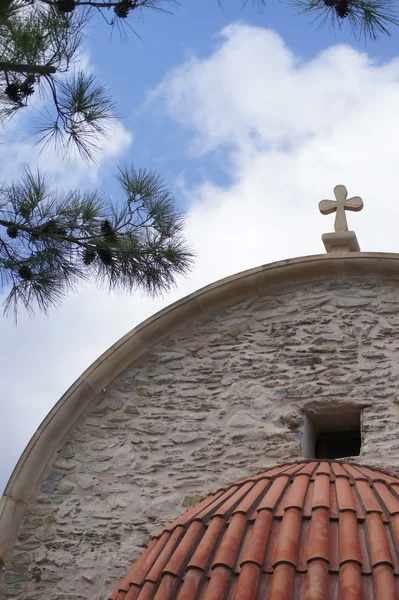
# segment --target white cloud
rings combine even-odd
[[[98,185],[107,171],[111,160],[113,168],[115,160],[123,155],[132,143],[133,135],[123,125],[120,121],[115,121],[108,137],[99,139],[98,146],[94,154],[95,162],[87,162],[75,151],[65,160],[55,152],[51,146],[43,148],[38,146],[32,147],[32,142],[26,141],[6,142],[6,150],[2,152],[0,147],[0,167],[1,179],[9,181],[19,179],[22,169],[27,166],[34,170],[37,168],[51,175],[54,184],[68,189],[91,185]],[[18,132],[13,132],[13,137],[19,137]]]
[[[397,220],[399,216],[396,187],[399,158],[397,143],[399,131],[399,59],[381,65],[365,54],[343,45],[333,46],[307,62],[293,55],[275,32],[243,25],[231,25],[222,31],[218,46],[210,56],[201,60],[194,57],[167,75],[150,98],[164,103],[170,115],[191,132],[189,148],[200,154],[223,151],[230,182],[227,186],[218,186],[208,180],[194,190],[187,190],[187,197],[196,198],[191,209],[200,248],[199,267],[218,254],[221,273],[280,258],[323,251],[319,234],[333,228],[333,218],[322,217],[317,211],[317,202],[324,197],[331,197],[333,187],[338,183],[346,184],[350,194],[364,196],[365,211],[349,217],[350,226],[355,227],[363,250],[397,251]],[[206,228],[206,247],[201,241],[201,235]]]
[[[37,316],[33,321],[23,316],[16,330],[10,320],[1,322],[2,339],[7,339],[6,355],[2,359],[3,404],[6,408],[0,436],[3,456],[10,456],[5,469],[9,471],[34,429],[68,385],[109,345],[150,314],[185,294],[216,279],[247,268],[288,257],[324,252],[320,234],[333,229],[333,217],[323,217],[318,213],[317,204],[320,199],[331,197],[334,184],[345,183],[351,195],[363,195],[365,206],[363,213],[349,215],[349,226],[355,229],[363,250],[396,251],[399,214],[397,183],[399,160],[399,59],[383,65],[347,46],[337,45],[308,61],[295,57],[274,32],[242,25],[233,25],[223,30],[216,50],[204,59],[193,58],[168,74],[152,96],[189,134],[187,150],[219,157],[223,151],[229,183],[222,186],[209,179],[195,187],[186,182],[181,190],[190,202],[187,236],[198,253],[197,265],[190,278],[171,295],[151,302],[138,296],[120,297],[90,288],[70,298],[59,311],[53,311],[49,317]]]

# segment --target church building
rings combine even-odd
[[[361,252],[355,233],[348,230],[345,210],[358,211],[364,206],[360,197],[348,198],[344,185],[334,189],[335,200],[322,200],[318,206],[323,214],[335,213],[335,231],[322,235],[326,253],[267,264],[215,282],[164,309],[128,333],[88,368],[52,409],[25,449],[0,500],[0,599],[11,600],[399,600],[399,254]]]

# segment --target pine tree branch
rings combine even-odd
[[[14,221],[7,221],[0,219],[0,225],[6,228],[14,227],[18,230],[22,231],[31,235],[39,237],[44,235],[43,228],[39,227],[31,227],[18,223]],[[57,233],[58,234],[51,234],[51,232],[46,232],[45,235],[48,239],[52,238],[57,240],[73,243],[77,245],[82,247],[86,247],[87,243],[95,239],[95,236],[91,236],[87,238],[77,238],[75,237]],[[87,241],[80,241],[85,240]]]
[[[21,74],[46,75],[50,75],[54,74],[58,71],[54,66],[46,65],[40,65],[18,64],[9,61],[5,62],[0,61],[0,71],[7,72],[13,72]]]
[[[143,8],[149,8],[166,12],[160,5],[163,3],[178,6],[179,2],[176,0],[122,0],[128,5],[131,11],[137,10]],[[82,6],[97,8],[112,8],[121,4],[121,0],[117,1],[99,0],[75,0],[75,7]],[[58,6],[60,0],[39,0],[47,5]]]
[[[299,8],[300,13],[308,14],[314,16],[314,22],[318,22],[318,28],[321,28],[328,23],[331,29],[340,28],[347,24],[351,30],[354,37],[358,39],[362,37],[367,41],[369,39],[376,41],[381,34],[391,36],[389,26],[399,26],[399,12],[397,2],[393,0],[290,0],[290,4],[295,7]]]
[[[138,288],[152,295],[165,291],[175,284],[175,277],[183,275],[191,268],[193,256],[182,235],[184,220],[177,210],[173,199],[158,175],[154,172],[123,167],[117,177],[126,196],[125,202],[116,206],[97,192],[81,192],[57,193],[50,190],[48,179],[39,173],[33,174],[27,170],[21,182],[0,187],[0,281],[9,291],[5,304],[5,312],[16,311],[20,302],[32,313],[35,304],[45,312],[51,305],[59,304],[67,292],[78,283],[92,278],[99,283],[105,283],[110,290],[117,289],[131,291]]]

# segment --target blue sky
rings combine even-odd
[[[378,61],[384,61],[394,56],[397,51],[397,37],[382,36],[379,42],[365,44],[364,40],[356,40],[347,27],[333,31],[327,26],[319,29],[308,15],[298,15],[297,9],[277,0],[272,0],[261,11],[257,2],[249,0],[244,8],[240,0],[223,0],[220,5],[218,0],[189,0],[181,3],[180,7],[170,7],[171,13],[143,11],[142,16],[134,26],[137,36],[127,29],[129,41],[123,41],[116,30],[110,40],[108,25],[101,19],[97,19],[93,24],[87,46],[90,52],[90,60],[100,80],[108,83],[114,94],[119,112],[126,127],[134,132],[135,142],[132,159],[143,165],[150,165],[159,170],[171,184],[183,171],[189,182],[193,183],[211,175],[221,182],[226,181],[223,165],[223,150],[219,155],[191,156],[189,151],[192,140],[191,132],[184,128],[176,127],[176,123],[159,107],[153,105],[150,110],[143,109],[148,95],[160,81],[168,70],[193,56],[204,59],[220,44],[220,32],[227,24],[238,23],[270,29],[278,33],[300,60],[307,60],[331,45],[338,43],[347,43],[361,52],[366,51]],[[177,194],[177,199],[185,205],[184,199]]]
[[[109,31],[100,19],[92,23],[83,58],[101,82],[110,84],[120,116],[110,140],[102,142],[97,165],[88,166],[78,159],[66,164],[48,150],[39,157],[29,141],[21,139],[26,123],[23,119],[2,136],[1,179],[17,178],[25,165],[45,167],[59,187],[99,187],[118,199],[118,191],[112,176],[118,163],[129,162],[158,170],[171,187],[182,210],[187,211],[187,235],[197,254],[196,267],[168,296],[151,300],[138,294],[122,296],[89,286],[70,296],[61,308],[31,319],[21,311],[18,325],[0,316],[1,352],[0,454],[5,458],[0,469],[0,488],[4,486],[26,443],[53,405],[80,374],[114,342],[149,315],[190,292],[234,272],[284,258],[325,252],[319,236],[333,228],[333,217],[321,217],[316,206],[321,198],[331,198],[333,186],[346,183],[350,195],[362,195],[366,209],[349,217],[349,225],[356,230],[362,250],[397,252],[398,193],[399,83],[398,33],[366,46],[344,31],[317,30],[306,17],[296,16],[296,11],[274,0],[261,13],[250,1],[243,11],[239,1],[223,0],[223,10],[216,0],[188,0],[172,15],[147,12],[129,42],[121,42],[116,31],[109,43]]]
[[[89,42],[91,60],[100,79],[108,83],[114,92],[124,124],[134,131],[137,150],[133,152],[133,159],[141,163],[154,165],[171,183],[183,171],[191,183],[201,178],[203,172],[224,181],[223,156],[191,156],[187,150],[192,142],[191,132],[184,128],[179,128],[160,107],[152,106],[149,111],[142,108],[150,91],[158,84],[168,70],[193,56],[203,58],[209,55],[220,42],[219,32],[229,23],[238,23],[270,29],[278,33],[300,60],[307,60],[331,45],[338,43],[348,43],[361,52],[366,51],[378,61],[384,61],[394,56],[397,51],[397,37],[382,36],[378,43],[365,44],[364,40],[356,41],[347,27],[333,31],[327,26],[319,30],[308,15],[298,15],[298,10],[278,0],[271,0],[262,11],[256,1],[249,0],[244,8],[240,0],[223,0],[222,5],[216,0],[187,0],[177,8],[171,7],[172,14],[144,10],[143,17],[134,29],[139,37],[130,32],[129,43],[123,42],[116,31],[108,44],[103,41],[109,38],[109,30],[102,19],[97,19],[92,29],[93,41]]]

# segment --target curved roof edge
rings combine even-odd
[[[399,253],[354,253],[326,254],[283,260],[241,272],[204,287],[163,309],[130,331],[94,362],[65,393],[45,418],[29,442],[15,468],[0,501],[0,558],[5,560],[11,551],[27,503],[35,486],[60,440],[65,436],[96,395],[128,366],[154,345],[187,321],[200,316],[205,316],[226,304],[274,287],[321,280],[371,276],[382,278],[399,279]]]
[[[207,496],[153,536],[131,568],[109,596],[107,600],[125,600],[143,597],[167,600],[191,600],[198,597],[224,599],[273,598],[303,600],[324,600],[339,591],[341,599],[358,597],[384,599],[397,598],[397,572],[392,565],[397,564],[399,553],[390,538],[389,527],[393,528],[399,507],[395,490],[399,479],[352,461],[315,459],[295,462],[291,461],[223,487]],[[340,537],[335,533],[336,519],[340,522]],[[347,570],[351,560],[356,564],[355,570]],[[342,528],[351,529],[347,536],[342,536]],[[378,554],[384,547],[386,554]]]

